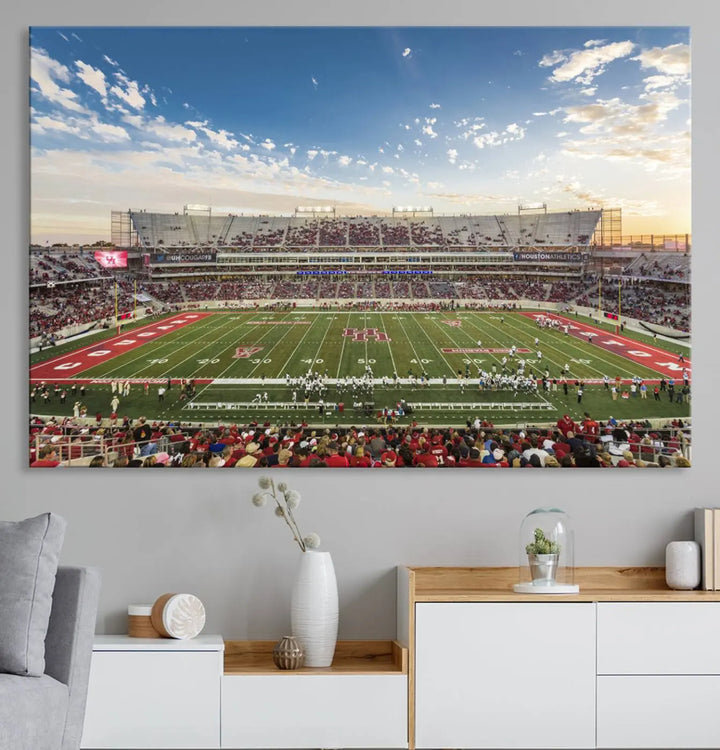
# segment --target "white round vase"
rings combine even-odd
[[[700,584],[701,578],[701,556],[700,545],[694,541],[672,541],[666,547],[666,581],[669,588],[677,590],[692,590]]]
[[[338,623],[338,597],[336,577],[330,552],[308,550],[302,553],[297,577],[292,591],[291,608],[291,628],[293,636],[298,640],[304,651],[306,667],[326,667],[332,664],[337,639]]]

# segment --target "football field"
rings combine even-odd
[[[52,387],[50,402],[36,398],[30,405],[31,413],[71,416],[75,402],[81,400],[90,415],[110,413],[111,382],[130,382],[130,394],[121,396],[118,414],[184,422],[230,420],[245,423],[254,420],[273,423],[305,420],[312,424],[351,424],[375,418],[378,410],[395,408],[402,399],[413,407],[411,419],[430,424],[464,424],[467,417],[481,416],[498,424],[555,421],[560,414],[590,411],[595,417],[643,418],[688,416],[690,404],[671,401],[665,391],[657,401],[651,391],[660,378],[674,378],[681,388],[683,368],[691,374],[689,352],[678,345],[652,341],[652,337],[617,335],[613,329],[588,319],[545,314],[554,326],[538,326],[537,317],[543,313],[458,310],[441,312],[359,312],[292,309],[285,312],[249,311],[211,312],[200,310],[178,313],[96,340],[87,339],[33,356],[30,369],[31,384],[59,384],[68,394],[62,405]],[[499,374],[516,369],[521,358],[529,377],[559,379],[567,367],[568,393],[559,385],[545,389],[479,388],[480,371]],[[642,378],[649,384],[647,397],[621,395],[631,388],[625,383],[615,402],[602,377],[623,379]],[[325,383],[322,392],[308,388],[303,379],[310,372]],[[586,383],[582,400],[578,403],[575,380]],[[181,381],[194,381],[191,394],[181,390]],[[167,387],[170,378],[170,387],[160,399],[159,387]],[[684,362],[679,361],[679,350],[685,351]]]

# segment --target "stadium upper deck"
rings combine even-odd
[[[413,216],[357,216],[353,217],[315,216],[250,216],[199,214],[189,212],[170,214],[133,210],[129,211],[132,230],[136,235],[138,244],[145,249],[194,248],[227,248],[269,250],[301,250],[325,248],[338,250],[427,249],[513,250],[529,248],[579,250],[588,247],[603,212],[598,209],[522,214],[417,217]]]

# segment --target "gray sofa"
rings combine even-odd
[[[88,680],[100,586],[100,573],[94,568],[60,566],[57,571],[48,630],[45,640],[45,673],[40,677],[11,674],[0,674],[0,750],[78,750],[81,740],[87,692]]]

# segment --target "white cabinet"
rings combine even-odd
[[[597,688],[597,747],[602,748],[720,748],[720,676],[637,675],[633,676],[599,676]]]
[[[599,602],[597,606],[598,624],[597,745],[602,748],[720,748],[720,602],[646,602],[612,603]]]
[[[407,748],[407,675],[364,675],[275,673],[268,675],[226,675],[223,679],[222,714],[222,748]]]
[[[96,636],[91,665],[86,713],[81,747],[102,749],[199,748],[220,748],[220,696],[223,667],[223,640],[218,636],[201,636],[192,640],[130,638],[126,636]]]
[[[590,748],[595,746],[595,693],[596,675],[595,604],[549,602],[545,603],[417,603],[415,611],[415,739],[417,748]]]

